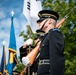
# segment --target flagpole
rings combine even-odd
[[[6,59],[5,48],[5,41],[3,41],[2,44],[3,44],[4,56],[4,68],[3,75],[5,74],[5,71],[4,73],[6,64]]]

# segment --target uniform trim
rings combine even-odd
[[[28,52],[22,52],[19,54],[23,54]]]
[[[56,28],[54,28],[53,31],[59,31],[60,33],[60,30]]]
[[[57,20],[57,17],[55,15],[51,14],[43,14],[39,16],[50,16],[48,17],[52,16],[56,18]]]

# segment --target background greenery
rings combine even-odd
[[[60,29],[64,35],[65,39],[65,46],[64,53],[66,58],[65,65],[65,75],[76,75],[76,0],[42,0],[42,3],[43,9],[49,9],[54,10],[59,13],[60,16],[59,21],[65,17],[65,15],[66,15],[73,9],[75,10],[72,12],[71,13],[69,16],[64,22],[60,28]],[[27,28],[27,31],[25,35],[23,31],[22,33],[21,31],[20,36],[22,36],[24,37],[24,41],[28,38],[29,28]],[[16,69],[16,70],[21,71],[23,67],[23,66],[20,62],[19,64]]]

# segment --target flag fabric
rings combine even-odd
[[[2,75],[2,72],[0,72],[0,75]]]
[[[28,24],[31,24],[30,11],[30,0],[24,0],[23,9],[23,13],[26,18],[28,22]]]
[[[9,56],[8,63],[6,67],[6,71],[7,70],[9,75],[13,75],[12,72],[13,72],[13,68],[16,66],[17,62],[16,57],[17,59],[16,54],[16,45],[15,32],[13,22],[13,15],[11,19],[11,25],[10,36],[9,49],[8,47],[9,52]]]
[[[0,66],[0,75],[2,75],[1,68],[1,63]]]
[[[41,0],[24,0],[23,13],[26,18],[28,22],[28,23],[30,26],[33,32],[35,32],[39,27],[36,21],[39,19],[38,16],[38,12],[43,9],[42,8]]]
[[[0,73],[2,73],[4,75],[5,65],[6,67],[6,61],[5,50],[5,45],[3,45],[3,52],[1,62],[0,69]]]

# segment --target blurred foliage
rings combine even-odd
[[[15,69],[16,71],[21,72],[25,66],[21,63],[20,58],[18,58],[18,63]]]
[[[55,11],[58,12],[60,17],[59,18],[58,22],[62,20],[60,19],[62,19],[73,9],[74,9],[73,12],[70,13],[69,16],[64,22],[60,28],[60,29],[62,32],[65,38],[65,46],[64,53],[66,58],[65,65],[65,75],[76,75],[76,0],[42,0],[42,3],[43,9],[50,9]],[[25,35],[24,31],[21,32],[19,36],[23,36],[24,37],[24,41],[28,39],[30,37],[34,38],[35,36],[35,34],[30,32],[30,29],[29,26]]]
[[[27,29],[25,34],[23,30],[19,35],[20,36],[18,37],[23,36],[24,40],[25,41],[30,38],[35,39],[33,38],[37,35],[34,33],[33,33],[29,25],[27,25]]]

